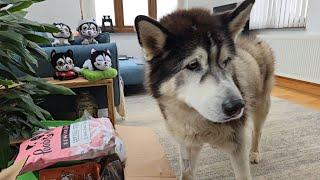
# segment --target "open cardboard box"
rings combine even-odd
[[[173,172],[169,163],[165,156],[164,152],[155,133],[149,128],[144,127],[124,126],[117,126],[116,128],[118,133],[123,140],[126,148],[127,154],[127,160],[126,164],[125,173],[126,180],[153,180],[157,179],[164,180],[172,180],[177,178]]]

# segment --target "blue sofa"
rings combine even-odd
[[[81,38],[75,38],[75,41],[70,43],[73,45],[69,46],[51,47],[48,45],[43,45],[44,50],[49,56],[53,50],[60,52],[64,52],[71,48],[74,54],[74,62],[77,67],[82,67],[84,61],[90,58],[90,52],[93,47],[97,50],[104,50],[108,49],[111,53],[112,57],[112,67],[119,71],[118,56],[117,51],[117,47],[115,43],[110,43],[110,37],[108,33],[101,33],[97,39],[100,44],[81,45]],[[64,114],[70,114],[70,112],[75,112],[75,96],[63,96],[53,95],[46,98],[44,102],[40,104],[42,107],[52,113],[53,117],[58,119]],[[99,109],[106,108],[106,91],[105,87],[92,87],[88,88],[84,88],[74,89],[75,93],[84,90],[89,91],[95,98]],[[38,60],[39,65],[36,69],[37,74],[41,77],[53,77],[54,70],[49,61]],[[120,102],[119,76],[114,78],[114,101],[116,106],[118,106]]]
[[[124,83],[124,85],[139,85],[143,84],[144,80],[144,65],[142,62],[135,59],[128,59],[126,60],[119,60],[119,64],[120,74],[122,79]]]

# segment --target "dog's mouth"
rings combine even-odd
[[[237,110],[233,115],[224,119],[224,121],[229,121],[241,118],[242,117],[244,112],[244,108],[240,108],[242,109]]]

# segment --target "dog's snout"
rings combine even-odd
[[[245,106],[244,101],[241,99],[232,100],[234,99],[229,99],[224,102],[223,102],[222,106],[223,112],[224,112],[226,116],[230,117],[235,116],[241,113],[242,108]]]

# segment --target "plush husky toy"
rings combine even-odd
[[[99,35],[99,29],[97,24],[95,20],[94,19],[92,20],[80,20],[79,23],[77,30],[79,32],[83,39],[82,44],[86,45],[89,44],[98,44],[98,41],[94,39]]]
[[[90,59],[86,60],[84,64],[83,63],[83,68],[86,68],[92,71],[97,70],[103,71],[110,68],[112,64],[111,61],[111,54],[109,50],[103,51],[98,51],[94,49],[91,50],[91,55]]]
[[[73,79],[78,77],[78,73],[80,70],[77,66],[76,68],[73,62],[73,54],[72,50],[68,50],[67,52],[61,53],[56,53],[56,51],[54,49],[51,53],[51,63],[53,67],[54,67],[56,71],[53,77],[54,77],[54,79],[64,80],[68,80]]]
[[[70,45],[69,40],[72,36],[72,34],[71,30],[69,26],[63,23],[53,23],[53,25],[57,27],[59,30],[59,32],[57,33],[52,33],[52,36],[55,38],[53,43],[52,44],[53,46],[57,46]]]

